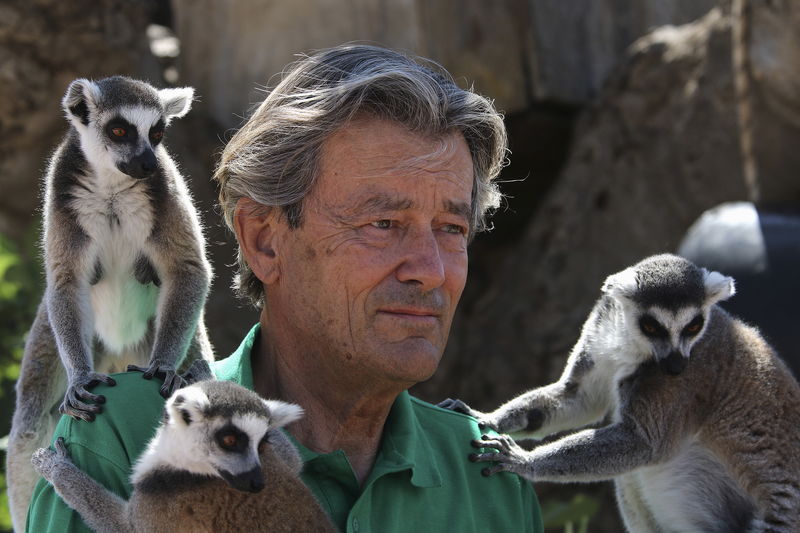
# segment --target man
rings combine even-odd
[[[447,75],[390,50],[366,46],[342,46],[299,60],[228,144],[216,173],[223,212],[239,243],[238,290],[261,308],[260,320],[233,355],[214,364],[217,378],[234,380],[265,396],[301,404],[307,415],[288,428],[305,461],[303,478],[341,531],[542,531],[537,500],[529,484],[508,473],[484,479],[479,465],[467,462],[471,440],[481,435],[474,420],[409,397],[407,388],[432,376],[443,352],[453,315],[466,280],[468,240],[483,228],[485,211],[496,206],[500,195],[493,181],[502,165],[506,144],[503,122],[488,100],[458,88]],[[104,414],[91,424],[64,419],[57,430],[80,467],[124,497],[129,494],[128,468],[152,434],[162,405],[155,383],[142,380],[140,374],[121,374],[115,388],[98,387],[107,398]],[[44,482],[39,482],[29,514],[29,531],[81,531],[84,526]]]

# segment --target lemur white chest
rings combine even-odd
[[[619,384],[635,372],[643,360],[639,348],[614,335],[604,334],[593,337],[589,351],[595,354],[595,366],[587,378],[594,382],[592,387],[605,391],[608,406],[607,413],[611,414],[613,419],[617,420],[620,406]]]
[[[145,244],[152,231],[154,216],[152,204],[142,183],[121,174],[117,176],[112,174],[99,178],[90,175],[85,182],[87,188],[75,187],[72,207],[77,214],[78,222],[91,241],[85,267],[90,280],[99,269],[100,277],[90,288],[90,301],[94,319],[94,332],[111,353],[121,353],[141,342],[146,335],[157,306],[158,288],[152,284],[143,285],[134,277],[137,260],[144,256]]]
[[[135,180],[121,173],[116,173],[99,178],[93,175],[88,176],[85,181],[86,187],[75,186],[72,191],[74,198],[71,205],[78,215],[78,222],[98,248],[98,254],[108,253],[109,259],[123,260],[129,255],[138,254],[152,229],[154,216],[152,204],[143,183]]]

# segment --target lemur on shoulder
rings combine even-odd
[[[33,451],[49,443],[60,413],[91,422],[106,399],[89,391],[97,383],[115,384],[109,373],[134,365],[147,378],[157,375],[165,380],[160,393],[166,397],[183,383],[177,372],[197,359],[214,360],[202,316],[211,276],[199,219],[182,176],[161,142],[169,122],[188,113],[194,94],[193,88],[157,89],[143,81],[117,76],[94,81],[79,78],[71,83],[61,103],[71,128],[51,158],[44,180],[44,228],[42,244],[46,277],[46,290],[26,342],[20,376],[16,386],[16,405],[9,441],[7,471],[14,528],[22,532],[33,487],[38,477],[29,464]]]
[[[72,464],[63,440],[56,441],[55,450],[43,447],[33,455],[34,466],[64,500],[81,515],[87,525],[99,533],[230,533],[253,532],[278,533],[335,533],[336,529],[311,492],[299,478],[302,462],[297,449],[280,429],[303,415],[298,405],[262,399],[255,393],[229,381],[202,381],[177,391],[167,402],[162,423],[146,450],[135,464],[132,477],[133,493],[128,501],[122,500]]]

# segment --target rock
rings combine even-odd
[[[730,18],[716,9],[701,20],[685,26],[660,28],[633,44],[628,61],[609,82],[599,101],[579,122],[568,163],[521,238],[504,257],[491,257],[494,275],[470,313],[458,315],[440,374],[420,387],[420,394],[460,396],[472,400],[478,409],[492,407],[530,387],[556,380],[606,277],[648,255],[676,249],[687,227],[705,210],[720,203],[745,198],[746,192],[740,167],[730,57]]]
[[[36,222],[35,208],[41,203],[38,193],[47,158],[67,128],[60,105],[61,98],[70,81],[77,77],[101,77],[113,74],[153,75],[158,73],[151,68],[144,31],[152,5],[151,1],[125,2],[114,0],[78,0],[67,2],[56,0],[11,0],[0,5],[0,191],[0,233],[15,240],[20,240]]]
[[[751,6],[751,34],[748,48],[754,87],[752,98],[754,121],[753,128],[755,163],[759,186],[759,207],[783,209],[787,206],[800,206],[800,152],[797,148],[800,137],[800,2],[767,2],[750,0],[746,3]]]
[[[500,0],[489,2],[482,0],[384,0],[357,0],[346,3],[337,3],[297,0],[292,3],[238,0],[222,3],[211,0],[177,0],[173,2],[178,37],[182,40],[181,70],[185,81],[199,88],[209,101],[213,117],[224,127],[238,126],[243,110],[263,97],[255,89],[256,85],[270,85],[269,80],[299,53],[359,39],[403,49],[438,61],[457,78],[495,99],[498,107],[508,114],[524,111],[534,102],[553,102],[581,106],[593,99],[630,44],[655,25],[687,23],[699,17],[716,4],[716,0],[648,0],[630,5],[607,0],[531,0]]]

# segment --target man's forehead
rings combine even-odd
[[[352,210],[385,211],[435,205],[436,209],[460,214],[469,212],[473,185],[473,163],[466,141],[459,131],[438,136],[428,136],[417,134],[396,123],[380,119],[357,120],[334,133],[324,144],[320,163],[317,187],[328,201],[338,197],[334,203]]]
[[[333,133],[322,145],[322,165],[330,167],[338,166],[344,163],[353,170],[359,170],[364,173],[363,177],[383,173],[404,172],[429,168],[445,170],[449,169],[460,174],[472,170],[471,154],[462,134],[456,130],[434,135],[414,132],[399,123],[390,120],[367,117],[354,120]]]

